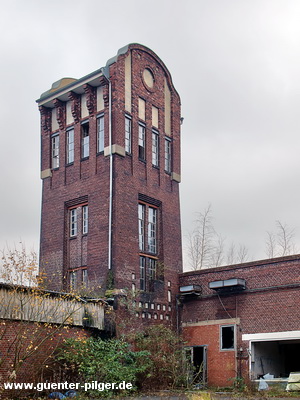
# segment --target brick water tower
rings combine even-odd
[[[180,98],[173,85],[170,73],[164,64],[154,52],[140,44],[130,44],[119,50],[117,56],[109,60],[106,66],[79,79],[64,78],[54,83],[37,101],[41,115],[41,177],[43,182],[40,253],[40,269],[45,274],[48,289],[59,291],[84,288],[93,291],[98,287],[102,296],[107,288],[126,289],[138,293],[141,317],[162,320],[169,320],[174,318],[175,296],[178,290],[178,274],[182,269],[181,235],[179,193],[180,171]]]

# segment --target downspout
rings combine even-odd
[[[109,69],[109,65],[108,65],[102,69],[103,74],[107,80],[109,84],[109,205],[108,238],[108,269],[111,270],[112,268],[112,218],[113,196],[113,164],[112,141],[112,99],[111,97],[112,93],[110,76]]]
[[[112,101],[111,96],[112,92],[111,87],[111,82],[109,78],[109,149],[110,170],[109,175],[110,173],[109,180],[109,235],[108,242],[109,240],[108,247],[108,269],[111,270],[112,268],[112,218],[113,196],[113,164],[112,141]]]

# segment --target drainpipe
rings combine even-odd
[[[109,85],[109,165],[109,215],[108,248],[108,269],[111,270],[112,268],[112,218],[113,196],[113,164],[112,141],[112,99],[111,94],[112,96],[111,82],[109,72],[109,65],[102,69],[104,75],[108,81]]]
[[[112,92],[111,87],[111,82],[109,79],[109,140],[110,156],[109,154],[110,160],[110,168],[109,189],[109,236],[108,257],[108,267],[110,271],[112,268],[112,218],[113,196],[113,164],[112,143],[112,101],[111,96]]]

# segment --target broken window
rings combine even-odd
[[[221,326],[221,341],[220,339],[221,345],[221,350],[234,350],[234,344],[235,346],[234,339],[234,325],[228,325],[226,326]]]

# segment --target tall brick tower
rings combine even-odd
[[[102,293],[108,288],[126,288],[138,292],[141,308],[141,316],[161,320],[171,318],[174,310],[173,302],[177,291],[177,278],[182,266],[179,194],[180,170],[180,98],[173,85],[170,73],[157,55],[149,49],[139,44],[130,44],[119,50],[117,56],[109,60],[106,66],[79,79],[65,78],[57,82],[37,100],[41,115],[41,177],[43,181],[40,253],[40,269],[47,275],[48,288],[59,291],[82,286],[88,288],[101,287]]]

